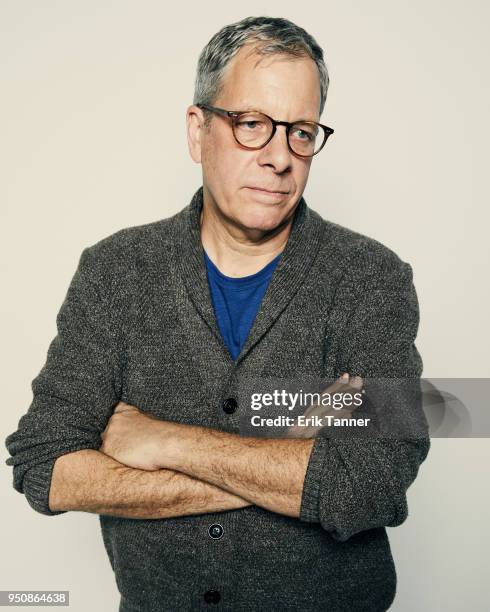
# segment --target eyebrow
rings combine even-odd
[[[259,112],[268,116],[270,116],[269,114],[262,110],[258,107],[255,106],[255,107],[248,105],[245,106],[249,106],[249,108],[245,108],[242,110],[235,110],[235,112],[246,112],[255,111]],[[290,122],[289,123],[293,123],[303,122],[301,121],[309,122],[318,123],[318,121],[313,119],[306,119],[303,117],[299,118],[301,119],[297,119]]]

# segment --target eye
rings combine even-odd
[[[246,121],[242,121],[238,124],[240,128],[245,128],[250,130],[254,130],[261,127],[263,123],[257,120],[248,120]]]
[[[301,140],[309,141],[313,139],[313,134],[301,129],[298,129],[294,130],[293,135],[297,138]]]

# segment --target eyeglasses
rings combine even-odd
[[[292,153],[301,157],[311,157],[316,154],[322,149],[330,135],[335,131],[331,128],[313,121],[298,121],[293,123],[284,121],[277,121],[265,114],[257,111],[231,111],[203,104],[196,104],[200,109],[219,114],[232,119],[232,128],[235,139],[241,146],[251,150],[263,148],[273,137],[279,124],[286,127],[287,140],[289,149]]]

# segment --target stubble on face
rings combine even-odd
[[[202,150],[203,179],[205,192],[205,202],[218,218],[234,227],[236,231],[248,232],[256,236],[275,235],[285,225],[290,225],[294,212],[306,185],[311,161],[299,158],[289,152],[283,127],[278,127],[272,142],[263,149],[253,151],[242,148],[235,140],[229,119],[214,115],[203,139]],[[253,45],[245,45],[230,62],[223,78],[223,85],[214,105],[229,110],[259,110],[277,119],[289,121],[300,119],[318,120],[320,93],[317,67],[311,58],[279,55],[262,56],[257,53]],[[271,197],[250,187],[288,191],[283,197]]]

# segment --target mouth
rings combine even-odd
[[[285,195],[289,193],[289,191],[273,190],[257,187],[248,187],[246,188],[251,189],[255,191],[273,195]]]

